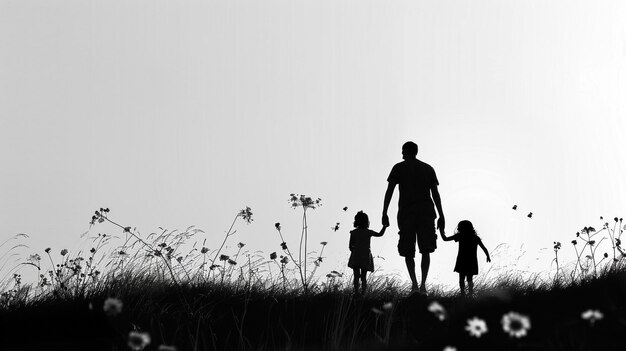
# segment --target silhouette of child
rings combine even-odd
[[[359,279],[361,282],[361,294],[365,293],[367,285],[366,281],[367,271],[374,272],[373,257],[370,248],[370,240],[372,236],[378,237],[383,236],[387,226],[384,226],[379,233],[369,229],[369,216],[360,210],[355,216],[354,221],[354,230],[350,231],[350,236],[349,247],[351,254],[347,266],[353,269],[354,277],[354,294],[359,295]]]
[[[473,297],[473,275],[478,274],[477,249],[479,245],[485,254],[487,262],[491,262],[489,254],[481,239],[478,236],[471,222],[467,220],[464,220],[459,222],[454,235],[449,237],[446,236],[443,230],[441,230],[441,236],[444,241],[449,241],[453,240],[459,242],[459,247],[454,271],[459,273],[459,281],[461,296],[465,297],[465,279],[467,279],[469,290],[469,295]]]

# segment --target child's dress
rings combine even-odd
[[[374,270],[373,257],[370,248],[370,240],[372,236],[377,236],[379,234],[369,229],[358,228],[350,231],[350,239],[349,246],[351,253],[348,263],[348,267],[353,268],[361,268],[373,272]]]
[[[478,236],[471,234],[468,235],[464,234],[455,234],[449,238],[459,243],[458,252],[454,271],[466,275],[474,275],[478,274],[477,248],[481,240]]]

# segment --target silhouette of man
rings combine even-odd
[[[402,147],[403,161],[394,165],[387,180],[388,184],[384,199],[382,225],[389,225],[388,208],[396,186],[399,185],[399,196],[397,220],[399,231],[398,253],[405,258],[406,265],[412,282],[412,291],[418,291],[426,295],[426,281],[430,264],[430,253],[436,250],[436,236],[434,223],[436,218],[435,205],[439,216],[436,227],[442,232],[445,228],[445,219],[437,186],[439,185],[434,169],[429,165],[417,159],[418,147],[415,143],[408,141]],[[415,246],[416,240],[421,256],[421,285],[418,286],[415,270]]]

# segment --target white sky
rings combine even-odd
[[[297,244],[300,215],[286,204],[290,192],[322,197],[324,206],[309,215],[311,242],[328,241],[323,271],[346,269],[348,233],[357,210],[369,213],[373,229],[379,229],[386,178],[393,164],[401,161],[400,146],[409,139],[420,145],[418,157],[437,169],[449,233],[462,218],[472,220],[489,249],[506,242],[514,253],[494,258],[494,264],[506,264],[523,243],[527,262],[539,262],[534,269],[549,269],[552,241],[564,241],[563,255],[573,255],[569,242],[582,226],[600,227],[599,215],[626,217],[624,174],[626,170],[626,4],[622,1],[232,1],[45,1],[0,1],[0,214],[3,240],[19,232],[31,235],[29,253],[48,247],[77,249],[94,209],[109,206],[112,218],[148,234],[159,227],[184,229],[193,223],[207,232],[209,246],[216,247],[236,212],[247,205],[253,208],[255,222],[241,227],[230,243],[245,242],[251,250],[276,251],[280,242],[272,224],[282,222],[288,243]],[[386,257],[376,265],[407,278],[397,252],[395,222],[383,238],[371,240],[373,253]],[[431,281],[455,284],[456,245],[441,242],[432,262]],[[343,228],[335,234],[329,228],[340,220]],[[395,219],[397,191],[389,215]],[[101,232],[117,233],[101,225]]]

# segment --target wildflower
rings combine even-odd
[[[347,211],[348,209],[348,208],[346,205],[344,208],[343,206],[343,211]]]
[[[376,314],[380,315],[384,314],[383,311],[380,310],[380,309],[373,307],[372,306],[371,311],[374,312]]]
[[[130,225],[129,227],[125,227],[124,230],[124,232],[129,232],[130,234],[131,229]]]
[[[619,218],[618,220],[618,217],[615,217],[614,220],[616,222],[618,222]]]
[[[275,228],[280,231],[281,230],[281,226],[279,222],[278,222],[276,223],[275,224]]]
[[[115,316],[121,313],[122,311],[123,305],[122,301],[116,298],[108,297],[104,302],[103,309],[106,315],[111,316]]]
[[[225,261],[229,260],[229,256],[227,255],[221,254],[219,258],[220,261]]]
[[[591,240],[588,242],[589,246],[593,246],[595,244],[595,240]]]
[[[209,250],[207,247],[203,247],[202,246],[201,251],[202,254],[206,254]]]
[[[339,224],[341,224],[337,222],[335,226],[330,228],[332,229],[332,230],[336,232],[337,231],[339,230]]]
[[[51,248],[49,247],[44,250],[47,254],[48,253],[51,251]]]
[[[561,248],[561,243],[559,242],[554,242],[554,250],[557,251]]]
[[[602,320],[604,316],[602,312],[598,310],[590,309],[585,311],[581,314],[581,318],[588,321],[593,326],[597,320]]]
[[[28,262],[37,263],[41,260],[41,256],[38,254],[31,254],[28,258],[27,260]]]
[[[615,241],[616,246],[620,246],[621,244],[621,240],[618,238],[616,238]]]
[[[96,252],[96,249],[95,248],[91,248],[90,251],[92,254]]]
[[[576,232],[576,237],[579,237],[580,236],[580,232]]]
[[[530,319],[526,316],[512,311],[502,316],[501,323],[504,331],[512,337],[520,338],[526,336],[528,331],[531,327]]]
[[[604,254],[604,258],[608,258],[608,253],[605,252]]]
[[[236,261],[232,260],[233,259],[228,259],[228,260],[227,262],[231,265],[235,265],[237,264]]]
[[[220,266],[215,264],[212,265],[208,268],[211,270],[217,269],[215,268],[220,268]]]
[[[65,256],[68,252],[68,250],[66,249],[62,249],[60,253],[61,253],[62,256]]]
[[[180,256],[178,258],[177,256],[177,260],[180,264],[182,262],[183,258],[184,257]]]
[[[278,257],[277,256],[276,252],[272,252],[270,255],[270,259],[273,260],[274,260]]]
[[[382,305],[382,309],[385,311],[391,311],[393,307],[393,303],[392,302],[388,302]]]
[[[253,221],[252,216],[251,208],[250,207],[246,207],[246,208],[241,210],[238,215],[242,217],[243,220],[249,224]]]
[[[177,348],[175,346],[167,345],[160,345],[158,349],[158,351],[177,351]]]
[[[428,307],[428,311],[432,313],[441,321],[445,320],[446,316],[446,312],[444,308],[441,304],[436,301],[434,301],[430,303]]]
[[[282,257],[280,261],[282,265],[283,263],[284,265],[288,263],[288,259],[285,255],[284,257]]]
[[[282,249],[285,250],[287,250],[287,246],[285,242],[283,242],[280,244]]]
[[[485,321],[479,318],[475,317],[472,318],[467,320],[467,324],[465,328],[471,336],[479,338],[488,331],[487,325]]]
[[[128,345],[132,350],[137,351],[143,350],[151,341],[150,336],[147,332],[130,331],[128,338]]]
[[[577,245],[577,241],[576,240],[572,240],[571,242],[573,245]]]
[[[291,202],[291,206],[294,208],[301,206],[302,207],[306,210],[308,208],[314,209],[317,207],[321,206],[321,199],[319,198],[315,199],[315,200],[305,195],[291,194],[290,193],[290,198],[287,202]]]
[[[324,241],[324,242],[319,243],[323,246],[327,245],[327,242]]]
[[[244,247],[246,245],[244,243],[240,242],[239,242],[237,246],[239,247],[237,248],[241,248],[240,249]]]

